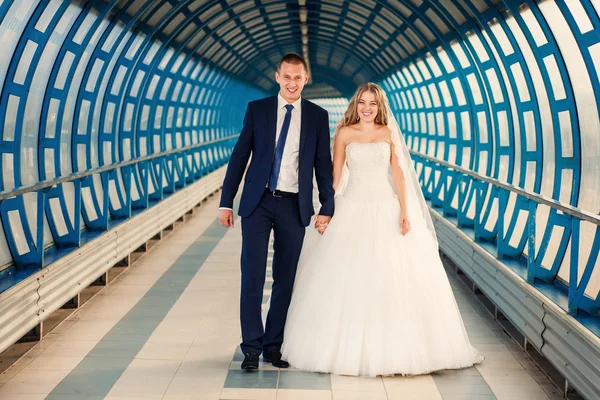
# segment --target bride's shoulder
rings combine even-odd
[[[392,133],[390,129],[387,125],[380,125],[377,129],[377,131],[381,136],[383,138],[388,142],[391,143],[392,141]]]
[[[336,138],[342,141],[343,142],[349,141],[355,133],[356,129],[351,126],[345,126],[340,128],[339,128],[337,132],[336,133]]]

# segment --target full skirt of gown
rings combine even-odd
[[[423,224],[414,223],[411,231],[404,237],[399,230],[400,206],[397,197],[375,187],[371,178],[364,186],[368,193],[379,193],[375,197],[359,193],[356,189],[350,190],[348,195],[337,196],[335,214],[324,234],[320,238],[316,230],[309,228],[298,269],[284,333],[283,356],[292,366],[301,370],[350,375],[378,376],[395,374],[410,375],[423,374],[439,370],[469,367],[483,359],[470,343],[435,242]]]

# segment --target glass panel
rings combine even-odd
[[[448,107],[452,106],[452,98],[450,94],[448,86],[446,81],[440,81],[439,86],[440,86],[440,90],[442,93],[442,97],[444,101],[444,106]]]
[[[489,60],[489,56],[486,51],[480,38],[479,35],[472,31],[468,32],[468,38],[473,48],[479,59],[482,63]]]
[[[122,65],[120,65],[114,80],[110,94],[117,96],[118,94],[121,89],[124,77],[127,71],[126,67]]]
[[[81,104],[80,112],[79,115],[78,130],[78,134],[84,135],[87,134],[88,124],[90,111],[90,107],[91,103],[87,100],[83,100]]]
[[[520,14],[525,22],[525,26],[523,27],[530,31],[537,46],[540,47],[548,43],[547,39],[537,19],[533,13],[529,8],[527,4],[523,4],[520,8]],[[540,9],[542,6],[540,3]]]
[[[490,85],[493,97],[496,104],[502,103],[504,100],[504,96],[496,73],[494,69],[492,68],[486,70],[485,73],[487,81]]]
[[[449,28],[448,27],[439,16],[432,8],[429,8],[425,13],[425,14],[433,23],[439,30],[443,35],[444,35],[449,32]]]
[[[481,89],[474,73],[470,73],[472,74],[467,75],[467,81],[468,81],[475,104],[480,105],[478,104],[483,104],[483,99],[481,91]],[[454,80],[453,83],[454,85]]]
[[[67,76],[75,58],[74,54],[68,51],[67,50],[64,57],[58,73],[56,78],[55,87],[60,90],[64,89],[66,81]]]
[[[510,69],[512,72],[517,85],[517,87],[521,102],[527,102],[531,99],[524,74],[520,64],[516,63],[510,66]]]
[[[462,68],[466,69],[467,68],[471,65],[467,56],[461,44],[455,41],[451,41],[451,47],[455,54]]]
[[[3,191],[12,191],[15,187],[14,164],[14,158],[13,154],[9,153],[2,153],[2,175]]]
[[[100,73],[101,70],[104,65],[104,61],[100,59],[96,59],[89,76],[88,81],[86,85],[86,91],[91,92],[93,92],[96,86],[97,81],[99,77]]]
[[[78,44],[82,44],[84,37],[87,35],[93,24],[96,20],[98,16],[97,11],[92,8],[88,13],[79,28],[73,39],[74,42]]]
[[[136,75],[135,79],[131,87],[130,95],[133,97],[137,97],[143,80],[145,76],[145,72],[143,70],[139,70]]]
[[[510,55],[514,53],[514,49],[504,30],[505,29],[501,26],[495,18],[494,21],[490,22],[489,25],[493,34],[496,38],[505,56]],[[514,19],[511,16],[510,19]]]
[[[561,138],[562,154],[563,157],[573,157],[573,134],[571,124],[570,112],[567,110],[558,113],[559,121],[559,126]]]
[[[543,59],[543,60],[548,71],[548,73],[552,87],[555,96],[555,100],[561,100],[566,98],[565,88],[563,84],[561,75],[559,71],[557,63],[554,55],[549,55]]]
[[[48,138],[54,138],[56,135],[56,129],[57,115],[59,108],[60,102],[56,99],[50,99],[46,124],[45,137]]]
[[[445,50],[442,50],[438,51],[438,56],[441,60],[445,68],[448,73],[454,72],[454,67],[447,54]]]
[[[46,7],[43,12],[35,26],[35,29],[43,33],[45,32],[52,19],[56,14],[57,11],[62,3],[62,0],[51,0]]]
[[[22,225],[19,211],[15,210],[12,210],[7,213],[8,214],[9,228],[13,238],[17,251],[18,255],[22,255],[28,253],[30,250],[24,230]]]
[[[500,144],[502,146],[509,146],[510,142],[509,133],[508,119],[506,111],[502,110],[497,113],[498,122],[499,128],[499,132],[498,132]]]
[[[151,81],[146,94],[146,99],[150,100],[154,97],[154,93],[159,82],[160,78],[158,75],[154,75]]]
[[[144,40],[146,37],[146,35],[142,33],[137,33],[135,38],[132,42],[127,51],[125,57],[130,60],[135,56]]]
[[[112,133],[112,127],[114,119],[115,109],[115,104],[111,102],[108,102],[107,104],[105,117],[104,124],[104,133],[108,134]]]
[[[160,96],[160,100],[166,100],[167,94],[170,87],[172,83],[172,79],[170,78],[166,78],[162,88]]]
[[[460,82],[459,78],[456,77],[451,80],[459,105],[466,105],[466,100],[464,92]]]
[[[148,125],[149,111],[150,107],[148,105],[144,105],[142,108],[141,118],[140,123],[140,129],[144,131],[148,129]]]
[[[117,24],[116,25],[112,25],[112,29],[102,47],[102,50],[108,53],[110,53],[117,39],[122,32],[124,27],[124,26],[121,22],[117,22]]]
[[[15,137],[15,127],[18,110],[20,99],[19,97],[13,95],[9,95],[4,124],[3,141],[14,141]]]
[[[21,85],[25,83],[26,76],[30,69],[32,63],[33,57],[36,51],[38,46],[34,41],[28,40],[20,59],[15,73],[14,82]]]

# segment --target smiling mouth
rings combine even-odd
[[[362,112],[361,114],[366,117],[368,117],[372,115],[372,112]]]

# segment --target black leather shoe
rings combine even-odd
[[[281,352],[277,351],[264,351],[263,354],[263,361],[271,363],[274,367],[281,368],[286,368],[290,367],[288,362],[281,359]]]
[[[249,371],[258,369],[259,367],[259,355],[260,354],[251,352],[251,353],[246,354],[244,359],[241,365],[241,369]]]

